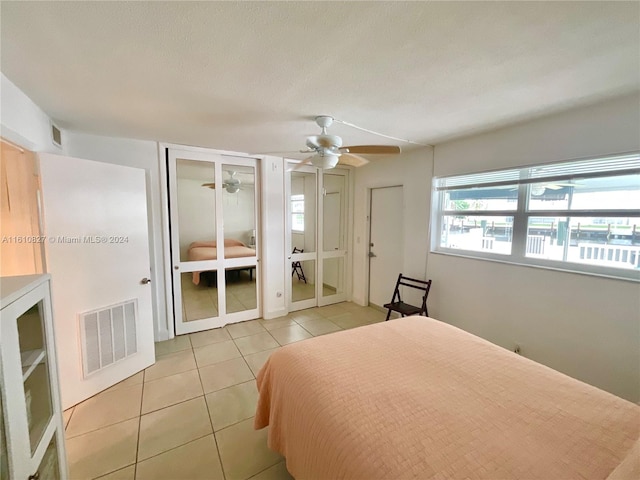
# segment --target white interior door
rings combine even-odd
[[[149,283],[150,269],[145,172],[140,169],[49,154],[39,154],[45,238],[46,269],[51,275],[53,314],[63,408],[68,408],[153,364],[155,360],[152,303]]]
[[[223,326],[228,324],[260,317],[259,274],[259,243],[257,223],[257,159],[233,157],[204,152],[169,149],[168,165],[175,330],[176,334],[184,334]]]
[[[403,186],[393,186],[393,187],[377,188],[371,189],[370,208],[370,234],[369,257],[369,303],[380,307],[391,300],[398,274],[401,272],[404,260]]]

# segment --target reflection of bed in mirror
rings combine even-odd
[[[188,251],[188,261],[217,260],[217,241],[197,241],[190,244]],[[256,250],[248,247],[241,241],[233,239],[224,239],[224,258],[228,259],[231,258],[254,257],[256,254]],[[197,271],[193,273],[193,284],[199,285],[202,271]],[[247,266],[243,267],[237,267],[236,270],[248,270],[251,280],[255,266]]]

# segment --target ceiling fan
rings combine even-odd
[[[222,187],[229,193],[235,193],[239,191],[241,187],[241,181],[234,176],[238,173],[236,171],[228,170],[227,171],[229,174],[229,178],[222,183]],[[216,183],[212,182],[213,183],[203,183],[202,186],[214,189],[216,188]]]
[[[322,130],[320,135],[308,136],[306,142],[307,150],[301,150],[300,153],[308,153],[312,154],[297,165],[294,169],[309,164],[315,167],[326,169],[334,168],[338,164],[359,167],[366,164],[370,161],[360,155],[380,154],[389,155],[398,154],[402,151],[399,146],[376,145],[343,146],[342,138],[336,135],[327,134],[327,129],[334,121],[333,117],[324,115],[315,117],[315,121]]]
[[[560,183],[538,184],[532,184],[530,191],[532,196],[541,196],[545,194],[546,190],[553,191],[563,190],[567,187],[577,187],[579,184],[570,182],[568,183]]]

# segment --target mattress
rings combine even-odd
[[[438,478],[493,479],[512,478],[543,479],[606,479],[625,459],[640,436],[640,410],[639,406],[536,363],[447,324],[425,317],[407,317],[323,336],[288,345],[274,352],[257,375],[259,397],[254,426],[258,429],[268,426],[268,446],[286,457],[287,470],[297,479],[371,479]]]
[[[188,253],[188,260],[192,261],[213,260],[217,260],[217,250],[216,241],[204,242],[194,242],[189,246]],[[224,246],[224,257],[227,259],[233,258],[252,257],[256,256],[256,250],[248,247],[243,243],[239,241],[231,239],[225,239]],[[201,271],[193,272],[192,279],[195,285],[199,285]]]

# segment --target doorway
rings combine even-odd
[[[2,181],[0,185],[0,210],[1,214],[0,229],[0,236],[4,239],[0,243],[0,272],[1,276],[26,275],[44,273],[44,254],[41,242],[32,240],[41,238],[42,232],[40,221],[39,201],[40,195],[39,176],[36,157],[34,152],[24,149],[5,140],[0,137],[0,165]],[[31,242],[19,242],[18,239],[31,239]]]
[[[391,300],[398,274],[402,271],[404,263],[404,223],[403,190],[402,185],[370,189],[369,284],[369,304],[380,308]]]
[[[257,159],[238,157],[205,152],[179,150],[170,148],[168,154],[169,199],[175,330],[176,334],[184,334],[223,326],[227,324],[258,318],[260,314],[260,289],[258,220]]]
[[[288,286],[289,311],[293,311],[345,301],[347,296],[347,244],[348,170],[336,169],[326,172],[310,166],[304,166],[290,172],[287,176],[286,194],[288,199],[287,244],[287,261],[290,265],[291,273],[291,281]],[[290,163],[291,169],[296,164]]]

